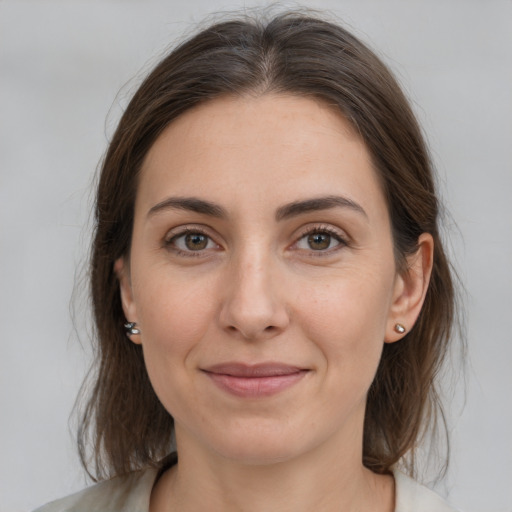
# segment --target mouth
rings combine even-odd
[[[260,397],[267,397],[276,394],[289,388],[299,382],[310,370],[279,363],[266,363],[254,365],[249,365],[241,363],[225,363],[223,364],[215,365],[202,370],[206,376],[210,378],[213,383],[222,390],[239,397],[253,398]]]

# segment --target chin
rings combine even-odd
[[[280,446],[260,446],[242,446],[226,447],[226,449],[218,451],[220,455],[227,459],[238,462],[240,464],[250,466],[268,466],[285,462],[293,459],[300,455],[301,450],[293,449]]]
[[[265,427],[255,428],[253,424],[252,428],[245,428],[241,426],[237,431],[229,435],[222,433],[218,439],[210,441],[213,448],[221,457],[246,465],[269,465],[281,463],[295,458],[307,452],[311,448],[302,435],[298,432],[283,431],[282,425],[265,425]]]

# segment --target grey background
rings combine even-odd
[[[87,483],[77,461],[68,417],[88,363],[87,334],[82,347],[74,332],[69,307],[74,281],[79,291],[85,286],[75,272],[83,264],[89,236],[90,185],[99,160],[122,109],[141,76],[171,43],[211,11],[267,4],[262,2],[212,0],[164,1],[0,1],[0,512],[15,512],[29,509],[82,487]],[[512,1],[412,0],[321,0],[308,2],[308,6],[332,10],[385,57],[406,88],[427,134],[440,175],[440,189],[451,213],[447,233],[456,265],[467,289],[467,323],[470,363],[468,367],[466,400],[460,390],[450,410],[453,455],[447,479],[437,489],[465,512],[511,512],[512,454],[512,199]],[[87,313],[79,292],[76,304],[78,331],[87,331]]]

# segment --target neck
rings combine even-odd
[[[316,509],[325,512],[345,510],[355,511],[390,512],[394,511],[394,485],[392,476],[376,475],[362,465],[360,447],[355,443],[349,450],[335,451],[330,445],[317,448],[291,460],[266,464],[249,465],[197,450],[192,446],[180,447],[179,463],[164,474],[155,487],[151,500],[151,512],[178,510],[184,512],[204,510],[207,503],[209,512],[227,512],[244,510],[246,512],[277,511],[309,512]]]

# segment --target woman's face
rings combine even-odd
[[[341,116],[318,101],[293,96],[267,95],[259,97],[219,98],[188,112],[172,123],[156,141],[144,161],[136,200],[133,238],[129,262],[116,262],[127,320],[137,322],[142,334],[131,339],[142,344],[147,370],[156,394],[175,420],[178,444],[252,464],[286,460],[319,448],[354,449],[360,454],[363,421],[367,391],[375,375],[384,342],[396,341],[400,336],[392,331],[403,301],[404,281],[396,272],[389,217],[383,193],[364,144]]]

